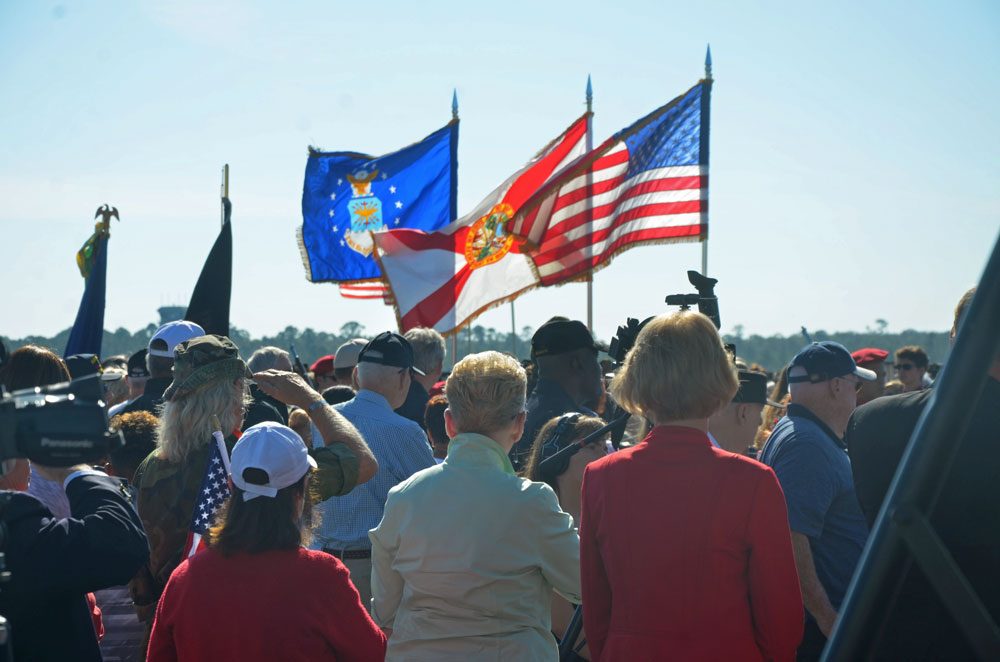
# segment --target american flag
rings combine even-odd
[[[391,303],[391,296],[389,290],[384,283],[377,281],[369,282],[347,283],[339,283],[339,292],[342,297],[352,299],[380,299],[388,305]]]
[[[188,535],[186,548],[188,558],[200,550],[202,538],[209,528],[218,509],[230,495],[228,458],[225,454],[225,443],[221,433],[213,433],[212,451],[207,465],[193,513]]]
[[[610,262],[616,254],[638,244],[704,240],[707,235],[708,115],[711,80],[703,80],[680,96],[610,138],[542,189],[512,220],[511,233],[524,238],[538,249],[529,253],[544,287],[572,280]]]

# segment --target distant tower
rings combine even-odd
[[[186,307],[182,306],[163,306],[157,309],[160,316],[158,326],[173,321],[182,320],[186,312]]]

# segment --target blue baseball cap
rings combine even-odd
[[[817,383],[852,374],[865,381],[873,381],[877,378],[875,372],[857,366],[850,352],[841,344],[831,341],[814,342],[799,351],[792,360],[789,366],[789,373],[796,367],[804,368],[806,375],[789,375],[788,383],[800,383],[804,382]]]

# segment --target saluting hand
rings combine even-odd
[[[257,385],[265,394],[278,400],[285,404],[305,409],[311,404],[321,398],[320,394],[315,391],[305,380],[302,376],[292,372],[269,369],[255,374],[253,378]]]

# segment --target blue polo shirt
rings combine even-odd
[[[791,404],[785,417],[778,422],[762,451],[759,460],[774,470],[785,496],[791,530],[808,537],[818,577],[835,609],[840,606],[868,536],[868,527],[855,493],[851,468],[845,444],[829,428],[810,411],[801,405]]]

